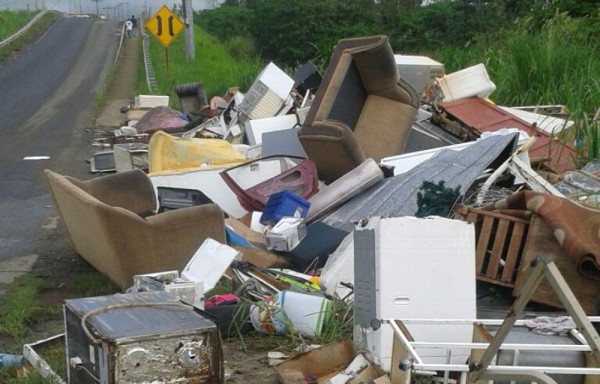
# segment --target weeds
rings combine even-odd
[[[0,334],[18,340],[22,340],[26,334],[29,326],[36,322],[43,321],[45,316],[51,313],[50,309],[42,307],[38,299],[38,294],[42,289],[46,287],[44,280],[29,276],[24,276],[16,279],[9,291],[0,310]]]
[[[171,96],[171,105],[175,107],[179,101],[174,89],[177,84],[201,81],[208,98],[223,95],[229,87],[236,86],[244,90],[249,88],[261,67],[261,61],[256,57],[247,57],[237,60],[228,52],[227,48],[196,25],[195,29],[196,49],[196,59],[191,62],[185,59],[184,42],[182,38],[176,40],[168,49],[168,70],[166,61],[167,55],[164,47],[153,38],[150,45],[152,61],[160,93]],[[229,42],[236,45],[237,54],[249,50],[248,43],[241,39],[233,40]]]

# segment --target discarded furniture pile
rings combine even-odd
[[[543,108],[501,107],[489,100],[495,88],[482,63],[447,75],[443,65],[425,57],[394,54],[385,35],[340,40],[322,77],[309,63],[290,76],[270,62],[246,92],[231,87],[224,95],[207,99],[200,82],[177,87],[183,112],[170,109],[168,97],[139,95],[127,113],[127,124],[93,143],[104,148],[90,159],[91,171],[104,174],[86,182],[46,170],[50,190],[75,249],[88,262],[127,292],[110,297],[69,300],[65,305],[69,382],[224,382],[220,338],[254,330],[275,335],[298,334],[318,341],[340,317],[339,304],[351,307],[352,340],[345,339],[272,364],[283,383],[407,383],[418,376],[445,383],[482,382],[597,383],[600,376],[600,338],[591,322],[599,320],[600,290],[600,212],[597,208],[600,183],[600,163],[592,162],[577,170],[574,146],[557,138],[569,132],[572,122],[563,116],[545,115]],[[525,312],[528,301],[556,308],[541,318]],[[231,291],[216,295],[211,292],[223,279],[231,281]],[[509,300],[490,312],[490,296]]]

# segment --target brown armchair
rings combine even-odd
[[[75,249],[81,256],[99,271],[123,288],[132,285],[134,275],[139,274],[182,269],[207,237],[223,242],[225,238],[224,215],[218,206],[211,204],[191,207],[154,214],[157,207],[157,202],[152,183],[145,173],[139,170],[124,172],[83,181],[47,170],[45,172],[53,198]]]
[[[335,47],[328,67],[323,80],[316,94],[304,124],[299,133],[300,140],[308,156],[317,166],[319,177],[328,182],[334,181],[369,158],[379,161],[383,157],[395,155],[402,153],[419,106],[419,97],[413,87],[399,77],[392,49],[386,36],[373,36],[363,38],[341,39]]]

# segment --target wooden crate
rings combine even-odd
[[[529,224],[529,220],[464,206],[455,207],[455,212],[460,215],[467,221],[474,224],[476,235],[476,269],[477,279],[499,285],[514,288],[520,268],[521,256],[525,246]]]

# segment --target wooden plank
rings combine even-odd
[[[479,209],[470,207],[468,210],[469,213],[473,212],[484,216],[489,216],[500,219],[506,219],[515,222],[529,223],[529,220],[518,217],[502,214],[496,212]]]
[[[487,329],[481,324],[474,324],[473,329],[473,343],[492,343],[493,337]],[[470,363],[475,362],[479,362],[483,356],[485,350],[477,349],[472,349],[470,357]],[[477,384],[485,384],[488,382],[484,380],[479,380],[474,383]]]
[[[509,227],[510,221],[505,219],[501,219],[498,223],[492,248],[491,256],[486,273],[486,277],[497,279],[500,261],[503,254]]]
[[[508,249],[504,267],[501,278],[503,282],[511,284],[514,288],[514,280],[516,280],[514,270],[518,267],[516,263],[519,258],[521,246],[524,241],[524,234],[528,224],[514,222],[510,243]]]
[[[496,220],[491,216],[484,216],[484,218],[480,233],[480,234],[477,240],[476,251],[476,274],[486,275],[482,270],[486,256],[489,241],[494,220]]]

